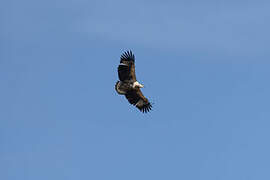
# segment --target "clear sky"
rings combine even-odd
[[[230,0],[204,1],[186,0],[182,1],[72,0],[5,0],[0,2],[0,127],[0,180],[72,180],[77,179],[100,180],[264,180],[270,180],[270,94],[269,78],[270,74],[270,20],[270,0]],[[144,115],[128,103],[126,99],[115,92],[114,85],[117,80],[117,68],[120,56],[125,50],[132,50],[136,57],[136,72],[138,81],[145,85],[143,92],[154,104],[153,111]]]

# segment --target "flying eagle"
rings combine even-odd
[[[127,51],[122,54],[120,59],[120,63],[118,67],[118,76],[120,81],[117,81],[115,85],[115,89],[119,95],[125,95],[125,96],[129,102],[131,104],[137,107],[141,112],[146,113],[150,111],[152,107],[152,105],[148,100],[142,93],[140,89],[140,88],[144,87],[143,85],[139,83],[136,79],[135,70],[135,58],[134,54],[130,51]]]

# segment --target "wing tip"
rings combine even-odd
[[[120,62],[126,61],[130,61],[134,62],[135,61],[135,57],[132,51],[130,50],[128,50],[123,53],[122,54],[120,58]]]
[[[148,113],[151,109],[152,111],[152,105],[149,101],[148,103],[142,106],[143,107],[138,107],[139,110],[143,113]]]

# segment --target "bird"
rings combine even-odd
[[[145,86],[141,84],[137,81],[135,73],[135,57],[132,51],[130,50],[125,52],[121,55],[120,59],[120,63],[118,66],[118,73],[119,81],[116,82],[115,87],[116,92],[121,95],[124,95],[130,104],[131,104],[138,108],[141,112],[145,113],[149,112],[152,108],[152,103],[150,103],[148,99],[145,97],[140,89],[144,87]]]

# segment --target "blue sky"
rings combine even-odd
[[[147,1],[129,1],[117,0],[113,1],[61,0],[33,1],[6,0],[0,2],[0,80],[1,84],[0,95],[0,179],[9,180],[55,180],[82,179],[105,180],[109,179],[124,180],[152,179],[159,180],[169,179],[174,180],[269,180],[270,158],[269,129],[270,125],[269,96],[270,22],[269,1]],[[114,91],[114,85],[117,80],[117,67],[121,53],[130,49],[135,53],[137,79],[146,86],[142,91],[154,104],[153,111],[148,114],[142,114]]]

